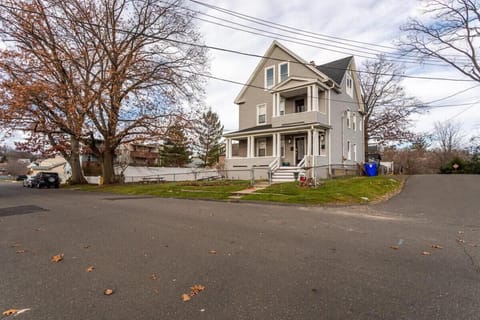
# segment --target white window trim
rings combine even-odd
[[[267,110],[266,103],[264,103],[256,106],[256,121],[257,125],[267,124]],[[265,121],[263,122],[259,122],[259,118],[260,114],[259,111],[263,106],[265,109],[264,116],[265,114]]]
[[[264,73],[264,82],[265,90],[269,89],[275,86],[275,66],[269,66],[271,67],[266,67]],[[273,82],[271,86],[268,86],[267,81],[267,71],[269,70],[271,69],[273,70],[273,74],[272,81]]]
[[[353,146],[353,156],[355,163],[357,160],[357,146],[355,143]]]
[[[286,99],[282,97],[280,97],[279,106],[279,115],[281,116],[285,115]],[[282,113],[283,110],[283,115]]]
[[[363,116],[360,116],[359,119],[359,131],[362,131],[363,129]]]
[[[351,128],[351,112],[348,108],[347,111],[346,120],[347,124],[347,128]]]
[[[319,133],[319,155],[323,157],[326,157],[328,153],[327,150],[327,138],[326,133]],[[323,151],[322,153],[321,142],[320,136],[323,135],[324,137],[324,143],[325,147]]]
[[[256,152],[255,157],[267,157],[267,139],[265,138],[257,138],[256,143]],[[261,148],[260,149],[260,144],[264,142],[265,144],[265,155],[263,156],[259,156],[260,152],[259,152]]]
[[[278,83],[282,82],[281,77],[281,66],[283,65],[287,65],[287,78],[289,77],[290,73],[290,67],[289,62],[283,62],[278,65]]]
[[[347,141],[347,160],[351,160],[351,142],[349,141]]]
[[[349,71],[346,75],[345,82],[346,89],[346,93],[352,98],[353,98],[353,79]]]
[[[352,122],[352,126],[354,131],[356,132],[357,130],[357,118],[355,113],[353,113]]]

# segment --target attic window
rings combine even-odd
[[[284,62],[286,63],[281,63],[279,66],[279,82],[281,82],[287,79],[289,75],[289,66],[288,62]]]
[[[276,67],[272,66],[265,69],[265,88],[268,89],[273,87],[274,85],[274,72],[275,68]]]
[[[353,97],[353,81],[351,76],[350,73],[347,73],[346,76],[346,93],[351,97]]]

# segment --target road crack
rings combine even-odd
[[[469,259],[472,266],[475,272],[480,273],[480,266],[477,265],[473,256],[468,252],[466,247],[464,246],[463,245],[463,250],[465,254]]]

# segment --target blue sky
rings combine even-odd
[[[417,0],[384,0],[380,1],[352,0],[343,0],[315,2],[302,0],[286,1],[265,1],[253,0],[231,1],[200,0],[202,2],[251,16],[312,32],[391,47],[401,34],[399,28],[409,17],[423,14]],[[480,134],[480,103],[472,103],[480,99],[480,86],[457,96],[440,101],[436,105],[466,104],[462,106],[434,108],[428,113],[415,117],[414,131],[423,132],[431,130],[435,121],[459,121],[468,135]],[[274,39],[270,37],[264,37],[222,27],[208,22],[198,21],[200,29],[204,36],[205,44],[235,50],[262,55]],[[242,86],[209,79],[206,91],[206,104],[219,114],[226,130],[234,130],[238,128],[238,108],[232,103]],[[211,75],[245,83],[260,59],[211,50]],[[476,82],[458,82],[412,79],[406,79],[402,82],[408,92],[425,102],[437,100],[473,86]],[[292,43],[284,40],[278,40],[307,61],[313,60],[319,64],[342,58],[349,55],[355,55],[358,67],[365,59],[357,48],[342,49],[343,53],[334,52],[324,49]],[[408,63],[405,70],[408,75],[431,77],[465,78],[448,66],[423,66],[418,63]],[[195,3],[188,0],[189,5],[202,13],[240,23],[265,29],[269,28],[240,20],[236,20],[231,16]],[[214,18],[200,15],[199,17],[222,23]],[[271,28],[271,32],[281,32]]]

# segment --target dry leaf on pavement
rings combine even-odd
[[[430,255],[431,253],[427,251],[423,251],[422,254],[423,255]]]
[[[155,274],[153,274],[149,277],[153,280],[157,280],[158,278],[159,277]]]
[[[196,295],[200,292],[204,290],[205,288],[205,286],[198,284],[196,285],[195,285],[191,287],[190,288],[190,294],[191,296]]]
[[[437,249],[443,249],[443,247],[439,245],[435,244],[436,245],[432,245],[431,247]]]
[[[181,297],[182,301],[185,302],[191,300],[191,297],[187,294],[182,294]]]
[[[114,290],[112,289],[105,289],[104,291],[104,295],[107,295],[108,296],[113,294],[114,292]]]
[[[92,272],[95,268],[96,267],[90,266],[86,269],[86,272]]]
[[[58,254],[53,256],[52,255],[51,260],[52,262],[57,263],[63,260],[64,254]]]
[[[459,243],[464,244],[465,242],[465,240],[461,239],[459,239],[455,240]]]
[[[210,250],[209,253],[211,254],[215,254],[218,252],[215,250]]]
[[[20,254],[28,252],[28,250],[24,249],[20,250],[17,250],[16,253]]]
[[[17,313],[18,310],[16,309],[11,309],[4,311],[2,314],[5,316],[9,316],[14,314]]]
[[[394,250],[398,250],[399,248],[399,246],[391,246],[390,248]]]

